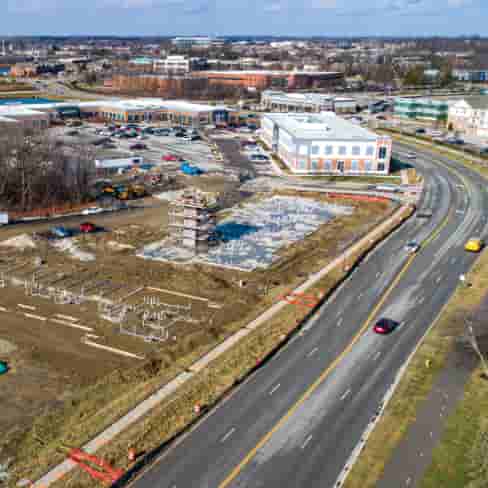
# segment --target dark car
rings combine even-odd
[[[147,146],[145,144],[141,143],[138,143],[130,145],[129,149],[132,150],[143,150],[147,149]]]
[[[183,131],[179,131],[175,133],[174,136],[179,138],[186,137],[187,133]]]
[[[378,334],[388,334],[392,332],[398,326],[397,322],[391,319],[386,318],[382,318],[377,321],[373,327],[373,331]]]
[[[62,226],[58,226],[51,229],[51,234],[59,238],[64,238],[71,237],[72,235],[72,231]]]

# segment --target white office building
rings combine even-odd
[[[301,113],[268,113],[263,116],[261,128],[261,138],[294,174],[385,175],[389,173],[392,147],[391,137],[376,134],[371,131],[349,122],[331,112],[323,112],[319,114]]]
[[[468,98],[452,103],[449,108],[448,121],[448,127],[453,130],[461,132],[466,134],[484,138],[488,138],[488,95],[479,96]]]

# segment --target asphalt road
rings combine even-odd
[[[420,208],[433,210],[433,217],[428,220],[412,218],[393,234],[369,256],[309,323],[277,356],[257,372],[188,434],[167,449],[156,463],[133,482],[136,488],[206,488],[333,487],[344,466],[399,370],[457,286],[460,275],[469,269],[476,257],[462,250],[466,239],[472,235],[486,235],[486,219],[483,214],[488,210],[488,195],[477,175],[441,157],[435,159],[416,151],[418,155],[415,165],[425,174],[426,188]],[[380,315],[394,319],[401,324],[390,336],[378,336],[371,331],[371,324]],[[412,260],[403,248],[410,239],[420,242],[430,239]],[[396,149],[400,154],[412,150],[397,144]],[[443,162],[457,169],[454,173],[438,162]]]

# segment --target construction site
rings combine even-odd
[[[395,210],[397,205],[386,199],[358,200],[351,198],[333,198],[325,193],[288,190],[250,193],[248,198],[229,208],[222,204],[219,194],[187,188],[178,192],[173,192],[136,212],[93,217],[98,231],[91,233],[76,233],[69,237],[54,237],[47,232],[47,224],[26,224],[0,229],[0,360],[6,361],[10,370],[2,378],[0,426],[5,434],[0,442],[0,463],[5,457],[20,462],[20,469],[26,469],[25,459],[34,459],[39,448],[39,431],[45,439],[61,439],[97,429],[114,419],[232,333],[238,330],[308,276],[322,267]],[[65,226],[74,225],[78,220],[67,220]]]

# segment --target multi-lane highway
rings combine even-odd
[[[189,433],[167,449],[158,461],[132,482],[136,488],[188,488],[333,487],[347,461],[400,369],[458,285],[460,275],[470,268],[475,258],[464,251],[462,246],[470,235],[486,235],[486,215],[488,211],[488,194],[478,176],[460,165],[417,151],[416,166],[425,176],[425,190],[419,208],[433,211],[430,219],[411,218],[363,261],[354,273],[320,310],[313,320],[275,357],[252,376]],[[401,325],[391,334],[383,337],[372,332],[371,326],[378,317],[390,317]],[[411,239],[424,244],[416,256],[409,256],[403,247]],[[401,155],[413,149],[396,144],[396,152]]]

